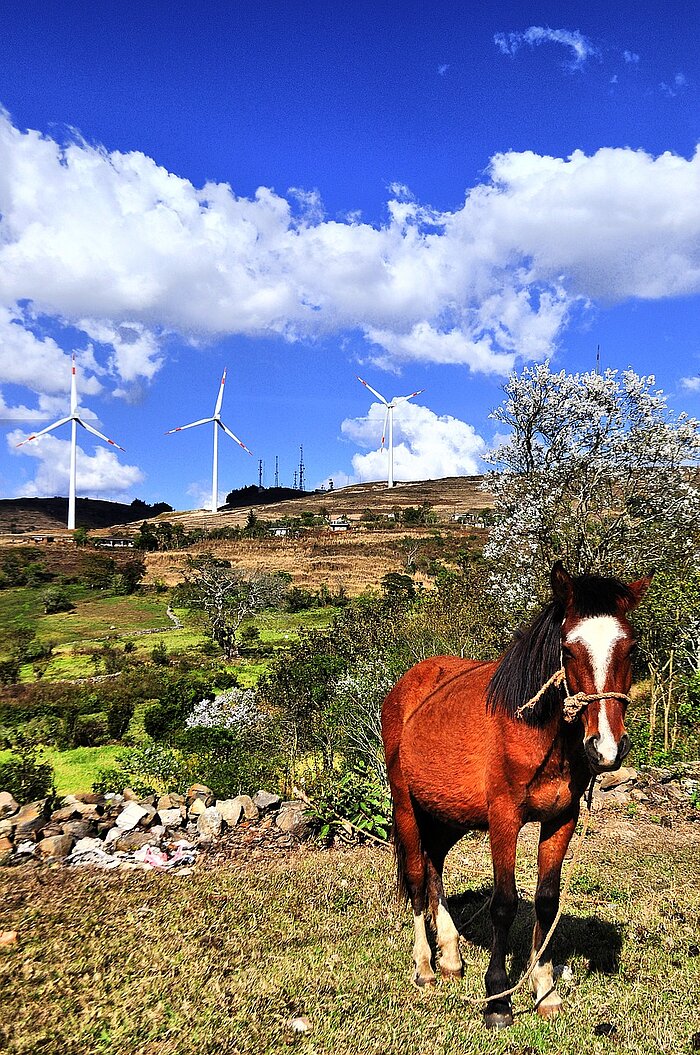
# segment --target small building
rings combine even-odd
[[[350,523],[345,517],[338,517],[329,519],[328,525],[329,529],[334,532],[346,531],[351,527]]]
[[[115,549],[134,548],[134,539],[131,537],[110,537],[104,538],[95,539],[94,544],[96,548],[111,548]]]

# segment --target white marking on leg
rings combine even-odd
[[[462,968],[462,962],[459,950],[459,933],[447,908],[441,901],[438,906],[436,921],[437,938],[440,951],[440,966],[442,971],[451,975],[461,974]]]
[[[435,976],[431,966],[431,952],[427,937],[424,913],[414,914],[414,935],[413,958],[416,970],[415,975],[415,980],[418,985],[426,985],[434,981]]]
[[[625,634],[620,622],[616,617],[608,615],[593,617],[583,620],[567,638],[567,642],[581,641],[586,647],[591,661],[596,691],[604,691],[608,669],[614,645]]]
[[[560,1009],[562,1001],[555,987],[553,966],[551,961],[544,963],[538,962],[530,976],[530,985],[533,992],[538,1013],[543,1017],[548,1018],[556,1017]],[[531,956],[531,963],[537,951],[534,945],[537,934],[537,927],[533,933],[533,948]]]

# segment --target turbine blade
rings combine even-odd
[[[417,390],[411,394],[393,399],[392,401],[394,405],[407,401],[424,392],[426,390]]]
[[[388,402],[385,398],[358,375],[356,375],[358,380],[383,403],[388,406]]]
[[[222,430],[241,447],[250,455],[252,456],[252,453],[247,447],[227,426],[223,424],[220,420],[218,423]]]
[[[36,439],[41,436],[52,431],[57,428],[67,423],[71,420],[71,417],[67,417],[60,420],[37,432],[32,434],[15,446],[19,447],[26,443]]]
[[[389,415],[390,411],[388,407],[387,408],[385,415],[383,428],[381,442],[381,447],[384,448],[385,444],[387,429]]]
[[[75,416],[78,408],[77,388],[76,371],[76,357],[74,352],[72,355],[71,378],[71,402],[70,404],[71,416]]]
[[[100,432],[91,425],[83,421],[79,418],[76,418],[77,423],[81,425],[86,430],[104,441],[109,445],[114,446],[123,451],[125,450],[124,448]]]
[[[209,417],[211,418],[201,419],[192,423],[186,424],[167,431],[165,435],[177,433],[176,432],[210,422],[214,420],[214,417]]]
[[[226,377],[226,368],[224,368],[214,413],[214,416],[216,416],[220,413],[222,405],[224,392],[224,388]]]

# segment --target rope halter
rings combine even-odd
[[[572,695],[568,693],[568,688],[564,666],[562,665],[544,684],[533,697],[516,710],[516,718],[522,718],[525,712],[533,708],[539,701],[550,687],[564,687],[567,693],[563,701],[563,716],[565,721],[570,723],[576,720],[581,713],[590,703],[606,699],[619,699],[631,704],[631,698],[628,694],[620,692],[602,692],[591,694],[580,692]]]

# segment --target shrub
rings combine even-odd
[[[349,822],[358,834],[366,834],[384,840],[388,839],[391,823],[391,802],[387,786],[376,778],[365,766],[358,765],[341,774],[327,773],[319,783],[311,789],[311,803],[307,816],[312,829],[321,839],[330,839],[333,835],[345,833],[344,822]]]
[[[73,726],[73,744],[77,747],[92,747],[104,745],[110,740],[109,721],[108,715],[103,712],[96,712],[91,714],[78,715]]]
[[[52,766],[48,763],[39,762],[37,744],[34,738],[23,733],[16,733],[12,741],[13,756],[8,760],[0,763],[0,788],[10,792],[20,804],[34,801],[43,798],[52,793],[54,775]]]
[[[42,593],[41,600],[44,607],[45,614],[53,614],[72,610],[74,605],[66,588],[58,585],[49,587]]]

